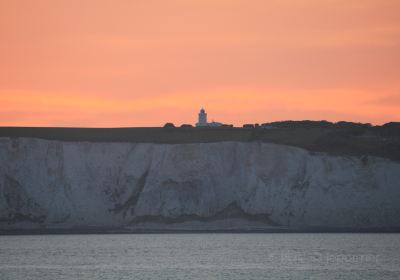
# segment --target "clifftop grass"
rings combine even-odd
[[[365,156],[370,155],[383,157],[400,161],[400,126],[394,123],[375,127],[360,124],[348,125],[333,125],[327,126],[313,125],[301,125],[301,122],[289,122],[290,126],[281,123],[275,123],[276,127],[272,129],[258,128],[231,128],[227,127],[213,128],[197,128],[193,127],[175,128],[162,128],[158,127],[146,128],[59,128],[29,127],[0,127],[0,137],[28,137],[52,140],[69,141],[108,142],[127,142],[173,144],[190,143],[203,143],[227,141],[237,141],[241,142],[258,141],[294,146],[317,152],[324,152],[332,154],[359,156]]]

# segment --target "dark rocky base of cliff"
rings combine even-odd
[[[31,235],[54,234],[147,234],[151,233],[158,234],[175,233],[173,234],[186,233],[400,233],[400,227],[390,228],[329,228],[325,227],[305,228],[287,229],[289,228],[265,229],[232,229],[210,230],[204,230],[178,229],[180,230],[172,229],[152,229],[150,230],[142,229],[110,228],[102,227],[92,227],[88,228],[80,228],[58,229],[45,228],[37,229],[24,229],[0,230],[0,235]]]

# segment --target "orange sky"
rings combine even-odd
[[[195,0],[24,0],[0,0],[0,126],[83,126],[87,127],[138,126],[159,126],[168,121],[176,124],[196,122],[198,109],[205,107],[210,119],[237,125],[245,123],[308,119],[336,121],[343,120],[380,124],[390,121],[400,121],[400,1],[396,0]]]

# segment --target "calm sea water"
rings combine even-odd
[[[30,236],[0,236],[0,280],[33,279],[159,279],[353,279],[400,279],[400,234],[119,234],[113,235],[52,235]]]

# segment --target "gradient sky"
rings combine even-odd
[[[0,0],[0,126],[75,126],[98,127],[131,126],[159,126],[168,121],[176,124],[196,122],[198,110],[203,107],[208,111],[209,119],[233,124],[305,119],[337,121],[342,120],[380,124],[390,121],[400,121],[400,0],[290,0],[113,0]]]

